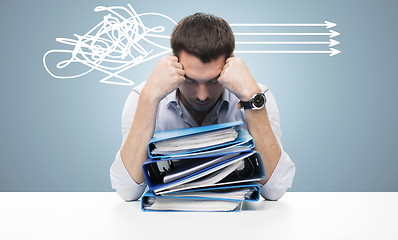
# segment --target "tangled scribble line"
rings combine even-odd
[[[76,39],[62,38],[57,38],[56,41],[64,44],[74,46],[73,50],[62,50],[56,49],[47,51],[43,57],[43,63],[47,72],[52,76],[56,78],[65,79],[76,78],[87,74],[94,70],[98,70],[108,75],[99,81],[103,83],[121,85],[133,85],[134,81],[119,75],[119,74],[137,65],[157,57],[171,52],[170,47],[156,43],[155,39],[166,39],[171,36],[162,34],[165,30],[165,26],[158,26],[150,28],[146,27],[140,17],[150,15],[163,17],[170,21],[174,26],[176,22],[168,16],[157,13],[144,13],[138,14],[129,3],[128,8],[117,6],[109,7],[99,6],[94,9],[95,12],[107,11],[110,13],[103,17],[103,20],[82,36],[75,34]],[[47,56],[54,53],[57,54],[67,54],[71,57],[56,64],[57,69],[62,69],[67,67],[72,63],[80,63],[89,67],[89,70],[82,73],[68,76],[62,76],[54,74],[48,67],[46,61]],[[154,52],[154,47],[161,51]],[[118,81],[111,80],[115,77]]]

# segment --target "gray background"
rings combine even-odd
[[[285,150],[296,164],[296,175],[291,191],[398,191],[397,125],[398,119],[398,102],[395,95],[398,86],[397,71],[398,3],[394,1],[169,1],[20,1],[2,0],[0,4],[0,40],[1,44],[0,61],[0,191],[110,191],[109,168],[121,143],[121,112],[131,87],[109,85],[98,82],[105,74],[91,73],[80,78],[68,80],[53,79],[45,70],[42,61],[43,54],[50,49],[68,49],[65,45],[55,42],[56,37],[74,38],[73,34],[84,34],[102,19],[103,13],[96,13],[92,10],[99,5],[111,6],[132,4],[137,12],[157,12],[165,14],[178,21],[185,16],[200,11],[209,12],[224,18],[231,23],[322,23],[326,20],[338,23],[333,29],[342,34],[334,39],[342,42],[336,47],[343,52],[333,57],[323,54],[292,54],[240,55],[246,62],[256,80],[269,86],[275,95],[281,115],[282,139]],[[157,60],[153,60],[141,65],[127,75],[137,84],[147,79]],[[326,31],[322,28],[302,29],[296,28],[289,31]]]

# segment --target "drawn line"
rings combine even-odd
[[[162,52],[147,58],[144,60],[140,62],[137,62],[133,63],[129,66],[114,73],[112,73],[100,80],[101,83],[105,83],[119,85],[133,85],[131,84],[125,84],[117,82],[108,81],[108,79],[112,78],[113,77],[118,77],[117,73],[118,74],[124,71],[137,65],[150,60],[166,54],[171,53],[171,50],[169,51]]]
[[[301,53],[318,54],[330,54],[328,55],[333,56],[340,53],[342,51],[336,50],[338,49],[331,48],[330,51],[236,51],[233,53],[248,54],[259,54],[257,53],[266,54],[294,54]]]
[[[257,36],[255,35],[262,36],[289,36],[287,35],[296,36],[328,36],[331,38],[332,38],[341,34],[337,32],[332,30],[329,30],[329,33],[282,33],[284,32],[278,33],[259,32],[255,33],[234,33],[235,36]]]
[[[249,41],[243,42],[235,42],[236,45],[281,45],[279,44],[283,45],[287,44],[296,45],[304,44],[315,45],[327,45],[330,47],[340,44],[338,43],[341,43],[335,40],[331,39],[329,41],[325,42],[286,42],[260,42],[262,41],[256,42],[247,42]]]
[[[232,27],[306,27],[319,26],[323,26],[327,28],[331,28],[336,26],[336,24],[332,22],[326,21],[324,21],[324,24],[275,24],[261,23],[257,23],[239,24],[228,24]]]

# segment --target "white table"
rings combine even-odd
[[[4,240],[15,239],[85,239],[159,239],[289,239],[398,239],[398,193],[287,193],[280,201],[261,201],[245,205],[242,212],[189,213],[173,212],[142,212],[140,208],[140,202],[124,202],[114,193],[4,193],[0,194],[0,239]]]

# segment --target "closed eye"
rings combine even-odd
[[[194,84],[198,83],[198,81],[191,78],[186,75],[184,75],[184,76],[186,80],[184,81],[188,84]],[[212,79],[206,81],[207,84],[218,84],[218,78],[220,77],[220,73],[219,75]]]
[[[218,79],[214,79],[210,81],[207,83],[214,85],[214,84],[218,84]]]
[[[194,80],[189,78],[190,77],[185,76],[186,80],[184,81],[188,84],[193,84],[197,81]]]

